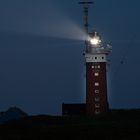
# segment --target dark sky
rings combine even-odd
[[[83,35],[83,18],[82,7],[76,3],[80,2],[76,0],[1,0],[0,3],[0,111],[4,111],[10,107],[15,106],[19,107],[30,114],[49,114],[56,115],[61,114],[61,105],[63,102],[68,103],[80,103],[85,102],[85,81],[84,60],[82,53],[84,48]],[[96,0],[94,5],[90,9],[90,30],[95,29],[101,34],[104,41],[112,44],[113,48],[110,58],[110,64],[108,68],[108,95],[109,103],[111,108],[140,108],[140,60],[139,56],[140,48],[140,28],[139,30],[140,22],[140,0]]]

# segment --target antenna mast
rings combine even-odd
[[[86,33],[88,34],[88,29],[89,25],[88,20],[89,15],[88,17],[89,13],[89,5],[94,3],[91,1],[86,0],[78,3],[81,4],[82,4],[84,9],[83,13],[84,11],[84,25]]]

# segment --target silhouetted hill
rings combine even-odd
[[[77,140],[97,140],[101,139],[110,140],[139,140],[140,138],[140,110],[114,110],[109,113],[110,114],[105,115],[101,115],[94,117],[80,117],[76,116],[71,117],[65,116],[62,117],[58,116],[52,116],[42,115],[25,117],[25,118],[15,121],[0,125],[0,140],[26,140],[30,139],[39,140],[56,139],[54,138],[68,140],[68,139],[72,140],[76,139]]]
[[[8,121],[16,120],[27,116],[27,113],[26,113],[20,109],[16,107],[12,107],[7,110],[8,111],[2,112],[0,114],[0,123],[4,123]]]

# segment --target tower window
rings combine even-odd
[[[99,90],[95,90],[95,93],[99,93]]]
[[[96,109],[95,112],[95,114],[100,114],[100,110],[98,109]]]
[[[94,58],[97,59],[97,57]]]
[[[95,71],[94,76],[99,76],[99,74],[100,73],[96,72]]]
[[[97,82],[95,82],[95,86],[99,86],[99,83]]]
[[[99,102],[100,98],[99,100],[99,97],[95,97],[95,101],[98,102]]]
[[[95,108],[100,108],[100,104],[95,104]]]
[[[104,59],[104,57],[101,58]]]
[[[91,67],[94,68],[96,69],[101,67],[99,66],[101,65],[95,65]]]
[[[98,68],[100,68],[100,65],[98,65]]]

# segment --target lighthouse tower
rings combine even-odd
[[[98,114],[105,113],[108,111],[109,107],[107,99],[107,73],[106,69],[107,65],[107,56],[110,52],[111,50],[111,46],[109,45],[103,45],[101,38],[96,31],[91,33],[89,33],[88,38],[86,44],[86,50],[85,54],[86,64],[86,112],[88,116],[92,116]]]
[[[94,2],[86,0],[83,0],[85,1],[78,3],[83,5],[84,11],[83,9],[84,15],[84,20],[85,32],[87,35],[87,37],[85,43],[85,51],[86,69],[86,113],[88,116],[92,116],[98,114],[106,113],[108,111],[109,107],[107,97],[107,73],[106,69],[107,65],[108,62],[107,57],[110,52],[112,48],[110,45],[106,44],[103,43],[103,41],[98,33],[94,31],[93,32],[89,32],[88,30],[89,24],[88,25],[89,6],[92,4],[94,4]]]

